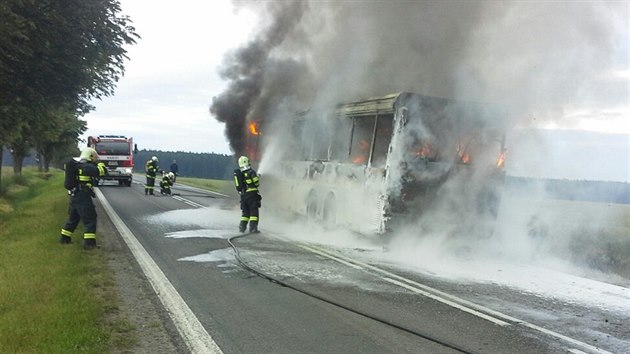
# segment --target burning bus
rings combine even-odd
[[[365,234],[383,234],[399,225],[415,220],[439,203],[444,203],[441,197],[446,194],[468,199],[467,203],[457,201],[456,204],[465,205],[475,214],[496,218],[503,180],[506,148],[505,136],[500,128],[491,126],[489,122],[501,121],[488,108],[478,104],[409,93],[397,93],[381,97],[365,99],[339,105],[330,109],[313,109],[298,113],[293,122],[290,135],[294,138],[278,166],[264,174],[263,193],[267,206],[276,210],[300,214],[330,227],[340,226]]]

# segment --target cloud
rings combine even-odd
[[[123,134],[134,137],[140,148],[180,151],[231,153],[224,135],[224,125],[212,118],[207,110],[212,97],[222,91],[225,85],[215,70],[226,51],[246,39],[256,19],[252,13],[244,10],[236,12],[231,3],[226,1],[203,1],[187,0],[175,2],[162,0],[152,1],[122,0],[123,13],[130,16],[138,34],[142,37],[137,44],[128,48],[129,59],[125,66],[127,72],[118,84],[114,96],[91,102],[97,109],[85,117],[89,129],[84,136],[103,134]]]

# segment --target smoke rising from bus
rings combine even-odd
[[[374,1],[367,2],[272,1],[266,2],[236,2],[238,6],[255,7],[264,19],[256,38],[227,57],[222,70],[223,77],[229,80],[228,90],[214,98],[210,111],[218,120],[226,123],[226,134],[235,153],[247,152],[246,121],[259,121],[262,133],[257,143],[261,153],[260,170],[264,175],[278,169],[274,163],[295,152],[285,142],[293,138],[290,123],[297,111],[313,107],[332,107],[341,102],[399,92],[411,92],[463,101],[488,103],[501,109],[505,114],[487,116],[504,127],[526,127],[547,120],[555,121],[557,126],[573,127],[576,123],[564,118],[569,111],[586,109],[595,114],[604,110],[625,113],[615,108],[627,108],[628,81],[607,79],[611,70],[627,70],[627,2],[594,2],[450,1],[446,2]],[[486,231],[469,232],[480,227],[474,211],[479,201],[473,197],[463,200],[468,182],[454,178],[442,188],[441,201],[422,218],[411,223],[408,231],[398,238],[399,245],[410,243],[417,244],[428,235],[434,235],[432,244],[452,249],[471,248],[471,238],[487,249],[488,236]],[[520,211],[514,204],[512,209],[502,210],[503,214],[519,220],[511,234],[522,234],[524,240],[537,233],[536,220],[541,221],[539,210]],[[323,120],[307,131],[323,141],[334,139]],[[508,140],[507,169],[511,165]],[[538,247],[522,248],[533,253]],[[299,136],[305,141],[312,136]],[[554,142],[547,142],[553,150]]]
[[[220,76],[229,82],[227,90],[214,98],[210,107],[210,112],[218,121],[226,123],[226,134],[231,148],[236,155],[246,153],[244,140],[247,129],[247,120],[263,119],[268,113],[265,108],[281,95],[286,95],[293,86],[291,82],[298,82],[296,73],[299,72],[299,63],[293,61],[289,58],[277,58],[272,55],[273,51],[279,47],[300,21],[306,3],[300,2],[283,3],[279,2],[266,2],[262,4],[269,13],[270,23],[248,44],[228,54],[220,71]],[[269,90],[268,84],[278,84],[275,92]],[[259,112],[259,117],[250,117],[254,112]]]

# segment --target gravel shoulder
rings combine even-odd
[[[112,353],[123,353],[146,354],[162,353],[166,354],[175,353],[189,353],[188,348],[182,340],[151,285],[101,205],[95,200],[98,215],[97,226],[97,241],[99,245],[99,251],[104,252],[110,269],[113,273],[115,292],[118,296],[117,310],[109,314],[108,320],[117,323],[126,323],[130,329],[125,333],[136,338],[134,345],[130,347],[126,346],[112,348]]]

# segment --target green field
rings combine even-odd
[[[176,181],[179,183],[192,186],[229,195],[236,195],[235,187],[234,186],[234,182],[230,180],[223,180],[207,179],[187,177],[177,177]]]

